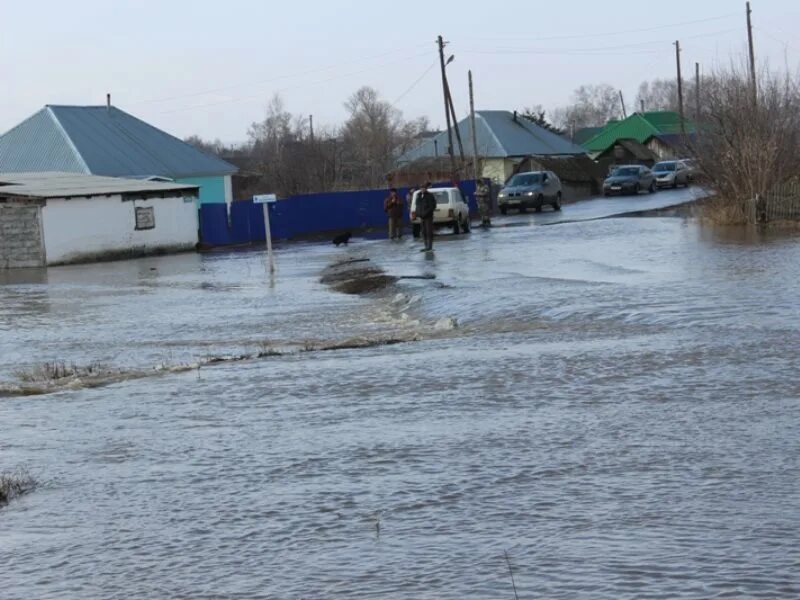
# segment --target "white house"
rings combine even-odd
[[[198,242],[198,212],[195,205],[199,186],[69,173],[40,173],[0,174],[0,268],[35,267],[135,257],[150,254],[193,250]]]

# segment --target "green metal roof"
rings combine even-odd
[[[681,125],[680,116],[674,112],[663,111],[659,112],[636,113],[625,119],[616,123],[610,124],[594,137],[585,142],[583,146],[590,152],[603,152],[621,139],[633,139],[640,143],[644,143],[650,138],[657,135],[681,133]],[[691,133],[695,131],[695,125],[686,119],[686,132]]]

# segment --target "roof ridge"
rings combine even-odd
[[[86,174],[90,174],[91,172],[85,160],[75,145],[73,141],[54,112],[49,105],[46,105],[45,109],[44,109],[51,119],[76,159],[83,169]]]
[[[495,132],[491,126],[482,115],[480,115],[481,119],[485,125],[490,134],[494,139],[500,148],[502,148],[504,152],[508,155],[508,150],[504,144],[500,140]],[[504,112],[502,111],[486,111],[489,112]],[[476,113],[476,117],[478,116]]]

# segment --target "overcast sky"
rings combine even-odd
[[[249,123],[262,118],[268,97],[279,91],[291,113],[313,115],[320,126],[337,124],[344,119],[343,101],[361,85],[374,86],[409,118],[427,115],[435,127],[444,123],[435,38],[440,32],[450,44],[447,51],[457,56],[448,69],[459,117],[468,109],[467,70],[475,72],[477,108],[513,110],[540,103],[549,109],[567,103],[574,88],[585,83],[608,83],[623,90],[631,106],[641,80],[675,76],[674,40],[681,39],[686,75],[690,75],[697,60],[706,70],[746,51],[745,1],[733,0],[672,0],[665,2],[558,0],[507,0],[503,3],[441,0],[307,0],[303,2],[227,0],[104,0],[38,1],[0,0],[0,82],[0,131],[4,132],[46,104],[103,104],[108,90],[115,105],[181,138],[193,133],[230,142],[245,141]],[[752,0],[757,60],[797,70],[800,63],[800,0]]]

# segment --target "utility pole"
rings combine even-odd
[[[675,41],[676,52],[677,74],[677,87],[678,93],[679,111],[681,130],[682,134],[686,134],[684,113],[683,90],[680,56],[680,41]]]
[[[313,115],[309,115],[310,138],[310,139],[313,143],[314,140],[314,130]]]
[[[644,113],[645,111],[645,102],[643,98],[641,99],[640,100],[640,109],[641,113]]]
[[[463,167],[465,160],[464,150],[457,119],[451,93],[449,86],[449,82],[446,81],[447,89],[447,96],[454,129],[458,144],[459,149],[459,153]]]
[[[699,122],[700,118],[701,106],[701,96],[700,65],[698,61],[695,64],[695,121]]]
[[[443,93],[447,127],[448,139],[448,153],[450,158],[452,177],[455,178],[456,168],[451,127],[449,98],[446,75],[444,52],[445,43],[441,34],[437,40],[439,51],[441,71]]]
[[[469,91],[470,115],[473,150],[473,170],[474,178],[477,182],[481,174],[479,171],[478,145],[477,138],[476,123],[474,99],[474,92],[472,71],[468,70]]]
[[[624,120],[625,119],[627,119],[627,112],[623,94],[622,90],[619,90],[619,96],[621,104],[622,112]]]
[[[751,16],[752,12],[749,0],[746,4],[747,20],[748,36],[749,54],[750,72],[753,98],[754,104],[757,103],[757,80],[753,37],[752,22]]]

